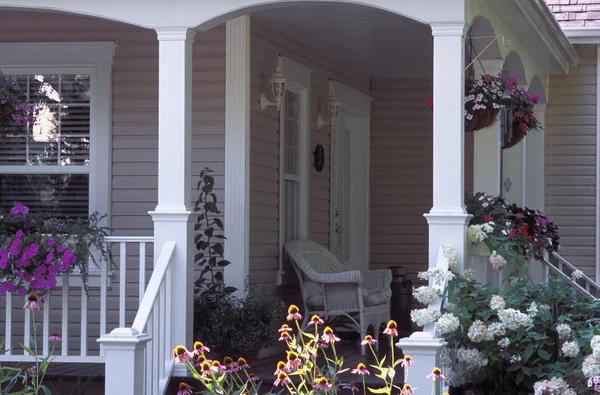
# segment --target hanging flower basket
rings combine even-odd
[[[468,133],[483,129],[493,125],[497,121],[498,117],[498,110],[491,110],[482,110],[477,112],[473,115],[472,119],[465,121],[465,128]]]

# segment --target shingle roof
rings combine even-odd
[[[557,20],[562,27],[600,26],[600,0],[545,0],[548,6],[555,16]]]

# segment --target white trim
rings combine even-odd
[[[298,95],[300,102],[300,113],[299,117],[300,125],[300,138],[299,211],[299,233],[301,239],[308,239],[309,217],[309,183],[310,165],[309,160],[311,97],[311,75],[313,70],[285,57],[281,57],[281,71],[287,80],[286,89]],[[285,192],[285,180],[293,178],[285,173],[283,158],[285,158],[285,145],[283,141],[285,130],[285,102],[283,102],[279,115],[279,222],[279,239],[277,285],[283,285],[283,249],[285,241],[285,204],[284,200]]]
[[[600,44],[600,29],[596,26],[591,26],[589,27],[563,27],[562,29],[565,35],[569,40],[573,44]]]
[[[371,151],[370,145],[371,123],[371,106],[373,98],[343,84],[333,80],[329,83],[340,103],[340,112],[349,115],[354,118],[358,118],[358,122],[364,124],[366,142],[365,146],[366,158],[364,173],[362,172],[352,174],[352,178],[363,178],[367,180],[365,192],[366,194],[365,208],[366,220],[366,229],[365,252],[367,265],[370,265],[370,221],[371,217],[370,210],[370,173],[371,167],[370,163]],[[336,210],[335,206],[336,198],[336,176],[335,167],[337,151],[335,144],[335,138],[336,128],[331,129],[330,144],[331,149],[330,168],[330,250],[336,242],[335,231],[336,224],[335,215]]]
[[[596,181],[596,216],[595,220],[596,230],[595,238],[596,246],[595,279],[597,283],[600,282],[600,205],[600,150],[599,151],[600,144],[600,122],[598,121],[596,123]],[[596,75],[597,79],[596,86],[596,94],[600,93],[600,44],[597,47],[597,66]],[[597,100],[596,109],[596,118],[600,121],[600,100]]]
[[[114,48],[117,44],[113,42],[30,42],[26,43],[0,43],[0,53],[2,53],[1,63],[0,67],[5,66],[23,67],[34,66],[56,66],[61,67],[86,65],[95,67],[100,64],[113,65]]]
[[[236,296],[243,296],[245,281],[249,274],[250,224],[250,144],[251,70],[251,18],[247,15],[226,22],[226,96],[225,119],[225,222],[224,226],[227,239],[225,246],[225,256],[232,264],[226,267],[224,276],[226,284],[237,288]]]

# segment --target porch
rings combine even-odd
[[[539,46],[539,32],[525,44],[518,39],[535,34],[527,17],[514,8],[498,10],[484,2],[465,2],[432,0],[391,6],[377,1],[369,7],[344,2],[294,3],[282,7],[260,4],[232,10],[189,7],[174,26],[141,21],[130,13],[107,15],[108,10],[64,10],[87,15],[102,16],[143,26],[139,27],[89,17],[20,10],[0,11],[7,42],[72,41],[75,31],[79,41],[117,42],[107,85],[113,89],[104,100],[105,112],[98,112],[98,131],[107,133],[106,157],[96,153],[99,164],[107,168],[105,184],[96,189],[106,193],[106,207],[115,236],[107,240],[114,248],[116,268],[100,267],[89,299],[65,276],[63,287],[45,303],[39,343],[48,352],[47,334],[60,331],[65,339],[56,362],[106,363],[106,376],[121,375],[125,361],[138,370],[123,391],[129,393],[161,393],[172,375],[184,375],[169,362],[173,345],[191,343],[192,298],[195,246],[191,204],[198,174],[205,165],[215,170],[219,207],[224,213],[226,243],[225,258],[235,263],[225,269],[225,282],[241,291],[248,275],[288,302],[299,302],[296,276],[283,260],[282,245],[288,238],[308,238],[332,249],[350,268],[363,269],[405,265],[413,282],[417,272],[435,264],[439,245],[452,244],[462,258],[466,254],[464,194],[479,191],[500,194],[500,157],[492,128],[479,135],[464,134],[463,97],[466,37],[482,39],[474,44],[481,63],[473,64],[491,73],[506,67],[510,73],[523,74],[523,84],[544,94],[546,87],[532,81],[546,81],[548,73],[564,73],[572,59],[564,48],[546,64],[540,64],[556,41]],[[19,298],[3,298],[7,355],[0,360],[19,361],[24,357],[14,354],[14,344],[32,337]],[[518,164],[503,171],[513,180],[515,200],[528,196],[523,172],[541,159],[518,145],[503,163]],[[270,94],[269,79],[278,64],[278,55],[283,56],[282,71],[291,83],[288,106],[260,108],[260,93]],[[317,114],[327,119],[325,107],[331,89],[342,103],[336,125],[317,126]],[[318,144],[324,148],[324,168],[318,172],[311,156]],[[296,152],[298,171],[285,171],[284,159]],[[292,125],[296,142],[288,145],[281,136],[286,125]],[[510,12],[516,23],[508,27],[500,16]],[[526,147],[538,151],[544,140],[539,138]],[[286,181],[300,192],[286,196]],[[24,21],[35,21],[40,30],[31,30]],[[426,99],[433,94],[433,111],[426,107]],[[0,66],[18,68],[17,56],[14,61]],[[138,386],[143,375],[146,389]]]

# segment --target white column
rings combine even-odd
[[[440,246],[449,245],[455,248],[459,257],[459,270],[463,268],[466,244],[466,225],[469,218],[464,207],[464,143],[465,139],[464,120],[464,45],[465,23],[447,23],[445,24],[432,24],[434,40],[434,76],[433,170],[433,206],[426,216],[429,226],[429,268],[436,267]],[[409,384],[426,392],[431,387],[432,381],[426,377],[434,366],[439,366],[439,351],[445,344],[444,338],[438,338],[433,330],[412,333],[409,338],[401,339],[397,344],[405,355],[411,355],[417,363],[411,369]],[[438,385],[433,393],[437,395],[441,394],[441,389]]]
[[[225,274],[224,278],[227,285],[237,288],[236,296],[240,297],[244,295],[244,283],[249,273],[250,195],[250,119],[251,97],[250,74],[251,67],[250,48],[250,17],[246,15],[226,22],[226,81],[225,136],[225,209],[224,228],[227,239],[225,246],[225,258],[232,263],[225,268]]]
[[[497,196],[500,195],[500,157],[501,153],[500,142],[500,121],[487,128],[474,132],[474,193],[481,192]],[[496,75],[501,72],[504,63],[504,59],[481,59],[480,64],[478,60],[474,65],[476,78],[480,78],[482,74]]]
[[[159,139],[158,160],[158,204],[154,212],[149,212],[154,221],[154,252],[155,264],[166,241],[175,241],[176,247],[171,264],[171,276],[167,275],[167,289],[170,293],[167,297],[167,315],[161,317],[171,327],[168,341],[174,345],[181,344],[191,347],[193,338],[193,306],[194,258],[193,229],[191,203],[191,188],[192,82],[192,45],[195,32],[184,28],[157,29],[159,44]]]

